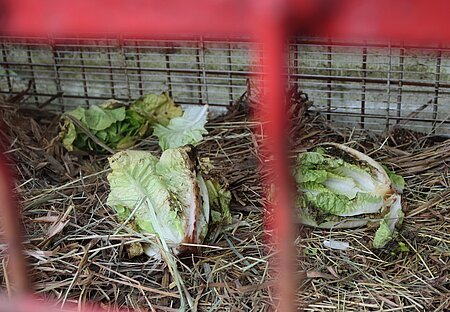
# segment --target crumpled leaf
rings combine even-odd
[[[63,126],[63,132],[65,132],[65,134],[62,141],[63,146],[69,151],[73,151],[74,147],[74,141],[76,140],[77,136],[77,132],[75,127],[73,123],[69,122],[66,121]]]
[[[184,113],[181,108],[175,104],[168,94],[164,92],[160,95],[152,94],[148,94],[138,99],[133,103],[131,105],[130,109],[136,111],[140,115],[147,119],[151,125],[157,124],[167,126],[172,118],[179,117]]]
[[[82,107],[77,107],[77,108],[73,110],[66,113],[66,114],[70,115],[83,122],[85,122],[85,115],[86,109]]]
[[[154,126],[154,133],[158,138],[160,147],[164,150],[171,148],[176,148],[190,144],[195,146],[202,141],[204,134],[207,134],[207,130],[204,127],[207,121],[207,113],[208,105],[202,106],[191,106],[186,109],[182,117],[177,117],[170,120],[169,124],[165,126],[158,124]]]
[[[388,242],[393,238],[392,233],[386,220],[384,218],[380,223],[379,227],[376,232],[374,237],[373,244],[374,248],[381,248]]]
[[[374,248],[382,248],[389,242],[393,239],[396,234],[396,227],[401,225],[404,217],[404,214],[401,207],[401,195],[394,195],[391,199],[391,203],[389,212],[380,222],[379,228],[377,230],[374,237],[373,244]]]
[[[113,124],[119,121],[123,121],[125,118],[125,107],[121,107],[113,109],[105,109],[95,105],[89,109],[85,110],[84,121],[88,128],[92,130],[98,130],[96,131],[104,130],[108,128]]]
[[[214,224],[230,224],[232,221],[232,217],[230,211],[231,193],[224,184],[220,184],[217,180],[210,179],[205,181],[209,197],[210,206],[211,212],[211,222]]]
[[[402,194],[406,184],[404,178],[401,176],[396,174],[385,166],[382,166],[388,175],[392,183],[392,185],[395,189],[397,193]]]

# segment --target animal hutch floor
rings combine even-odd
[[[374,231],[366,228],[328,231],[305,228],[300,231],[296,244],[298,248],[298,273],[303,281],[299,286],[297,300],[306,311],[443,311],[450,308],[450,178],[449,170],[450,141],[398,128],[382,138],[368,132],[356,137],[351,130],[334,129],[322,116],[304,114],[301,108],[293,114],[294,124],[292,139],[295,152],[325,141],[346,143],[380,161],[405,178],[407,185],[404,195],[406,217],[398,240],[404,244],[400,251],[392,246],[380,252],[369,248]],[[128,259],[124,246],[141,239],[129,234],[113,234],[119,225],[112,210],[104,204],[108,190],[106,180],[107,156],[78,155],[67,153],[57,139],[59,116],[28,109],[20,105],[21,98],[4,99],[0,104],[2,125],[0,131],[9,141],[8,155],[14,160],[18,179],[17,188],[21,198],[26,236],[25,247],[35,291],[41,295],[69,302],[88,300],[103,304],[166,311],[177,311],[179,296],[165,262],[141,257]],[[195,257],[180,260],[179,269],[184,283],[194,299],[194,308],[200,311],[274,311],[274,302],[269,264],[273,251],[264,245],[263,218],[263,189],[258,172],[257,139],[251,130],[258,124],[249,120],[247,105],[250,101],[242,101],[233,106],[226,115],[215,118],[208,123],[208,137],[198,148],[200,157],[209,157],[216,172],[227,178],[232,192],[233,224],[224,230]],[[323,241],[328,238],[350,242],[350,248],[344,251],[324,248]],[[2,288],[9,290],[5,246],[1,246],[0,257],[4,266],[0,273]],[[150,137],[134,147],[158,152],[157,142]],[[300,106],[304,104],[303,97],[294,92],[292,100]]]

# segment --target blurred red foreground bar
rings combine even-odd
[[[260,17],[268,18],[281,12],[287,21],[286,26],[301,36],[306,29],[310,33],[335,37],[374,39],[384,39],[389,38],[406,41],[444,43],[450,41],[450,33],[448,17],[450,10],[450,2],[445,0],[369,0],[365,1],[349,0],[200,0],[193,1],[183,0],[98,0],[94,1],[84,0],[73,1],[67,0],[3,0],[0,4],[0,33],[11,35],[41,37],[69,35],[95,35],[107,33],[112,34],[139,34],[146,37],[200,35],[233,36],[252,36],[256,31],[266,28],[265,20]]]

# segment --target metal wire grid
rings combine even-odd
[[[32,81],[32,94],[27,101],[37,104],[54,99],[46,108],[55,110],[66,110],[81,105],[91,105],[110,98],[130,100],[149,92],[168,91],[179,104],[195,104],[208,103],[220,110],[239,97],[246,89],[246,79],[259,67],[251,66],[249,54],[259,54],[259,49],[255,44],[243,41],[185,40],[167,41],[116,39],[93,40],[83,39],[46,39],[30,42],[0,38],[0,93],[12,93],[21,91]],[[320,111],[338,126],[343,126],[380,131],[399,123],[421,131],[448,134],[450,129],[450,72],[450,49],[437,47],[423,48],[399,45],[349,43],[315,39],[298,39],[289,46],[290,81],[306,92],[315,103],[314,109]]]
[[[33,80],[33,97],[30,101],[39,103],[58,93],[63,95],[48,108],[53,109],[68,109],[81,104],[93,104],[111,98],[130,100],[149,92],[168,91],[181,104],[207,103],[223,107],[241,95],[245,90],[249,62],[246,51],[239,43],[227,43],[228,47],[217,47],[215,43],[199,42],[147,42],[115,41],[109,40],[93,45],[89,43],[66,43],[62,45],[57,44],[53,46],[37,44],[18,45],[14,43],[2,43],[2,53],[3,59],[0,64],[3,68],[1,92],[16,92],[24,88],[29,80]]]
[[[291,50],[294,56],[291,62],[295,79],[316,103],[316,108],[326,113],[329,119],[350,126],[380,130],[399,123],[422,131],[448,134],[450,113],[448,68],[449,64],[449,50],[438,48],[425,49],[401,46],[378,46],[341,44],[326,42],[310,42],[294,45]]]

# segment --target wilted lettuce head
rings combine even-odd
[[[116,210],[120,219],[128,222],[140,232],[157,235],[160,239],[165,241],[175,254],[182,252],[186,247],[180,244],[185,243],[200,243],[206,234],[209,214],[209,207],[208,194],[203,191],[201,185],[203,180],[196,170],[195,164],[189,156],[189,148],[181,148],[179,149],[169,149],[163,152],[159,159],[149,152],[132,150],[122,151],[109,158],[112,171],[108,176],[111,191],[108,197],[107,204]],[[150,247],[146,249],[146,253],[152,256],[158,254],[158,248]]]
[[[302,153],[298,155],[295,177],[300,195],[298,201],[301,222],[306,225],[322,228],[350,228],[363,226],[371,222],[379,222],[380,226],[375,236],[373,244],[375,248],[382,248],[394,235],[396,224],[402,219],[403,215],[401,208],[401,195],[404,185],[403,178],[390,172],[368,156],[358,151],[341,144],[330,143],[311,151]]]
[[[177,254],[193,249],[188,246],[202,243],[208,232],[208,226],[215,227],[219,224],[227,224],[231,222],[231,215],[229,209],[231,195],[225,184],[220,184],[214,180],[203,178],[202,174],[198,169],[196,152],[193,146],[165,150],[159,159],[149,152],[145,151],[130,150],[119,152],[108,159],[112,170],[108,177],[110,188],[107,204],[113,208],[125,226],[143,234],[154,234],[170,248],[173,254]],[[157,244],[145,244],[144,250],[147,255],[159,257],[160,250]]]

